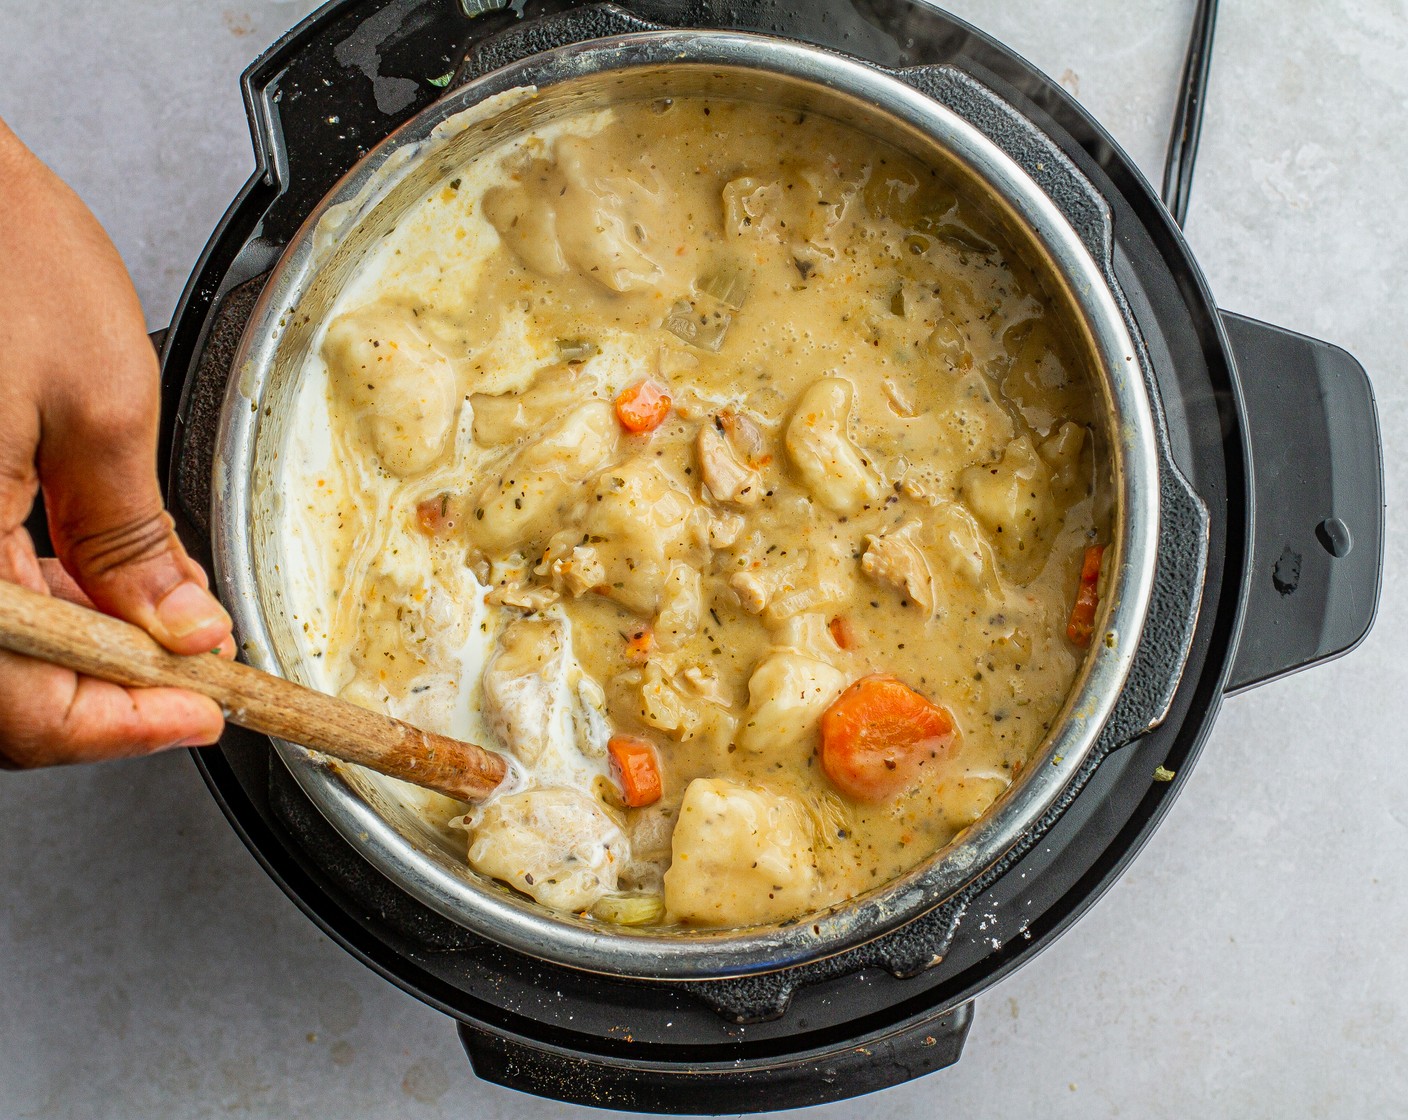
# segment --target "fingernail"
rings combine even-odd
[[[213,597],[196,583],[186,582],[179,585],[166,595],[156,607],[157,620],[172,638],[180,639],[207,628],[227,629],[232,625],[229,616]]]

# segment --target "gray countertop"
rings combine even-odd
[[[830,1120],[942,1114],[967,1117],[1356,1117],[1402,1114],[1408,1095],[1408,870],[1408,812],[1397,794],[1408,721],[1408,592],[1400,583],[1408,537],[1390,523],[1385,591],[1376,630],[1354,655],[1229,701],[1182,798],[1128,874],[1064,939],[979,1000],[966,1055],[955,1068],[863,1100],[815,1110]],[[553,1117],[591,1113],[516,1095],[472,1078],[448,1020],[383,981],[323,936],[268,879],[226,824],[184,753],[93,768],[0,776],[0,1115],[8,1117]],[[1408,13],[1397,0],[1245,0],[1224,6],[1188,234],[1220,305],[1336,342],[1358,356],[1374,379],[1383,427],[1390,506],[1399,491],[1408,443],[1408,347],[1405,343],[1408,245]],[[164,325],[203,243],[253,165],[236,78],[249,59],[310,7],[306,0],[114,0],[101,4],[33,4],[0,2],[0,113],[94,207],[132,269],[152,326]],[[1157,178],[1193,0],[963,0],[950,6],[1057,76]]]

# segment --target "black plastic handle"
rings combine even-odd
[[[459,1023],[460,1038],[477,1077],[532,1095],[600,1108],[666,1114],[731,1114],[769,1112],[829,1103],[885,1088],[951,1065],[959,1060],[972,1020],[972,1003],[966,1003],[877,1038],[851,1039],[826,1048],[766,1057],[742,1057],[735,1061],[697,1063],[682,1059],[660,1061],[643,1051],[639,1056],[591,1055],[507,1035],[482,1027]]]
[[[1380,592],[1384,541],[1384,491],[1381,442],[1373,390],[1359,361],[1338,347],[1239,315],[1221,312],[1245,398],[1254,483],[1252,566],[1243,625],[1225,691],[1234,693],[1346,653],[1361,642],[1373,624]]]

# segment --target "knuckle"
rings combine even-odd
[[[165,509],[157,507],[136,512],[112,525],[93,531],[80,532],[68,538],[67,551],[69,560],[90,578],[100,578],[113,572],[157,559],[170,551],[173,537],[173,521]]]

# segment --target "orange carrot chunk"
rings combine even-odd
[[[890,675],[878,674],[861,678],[844,691],[822,715],[820,756],[823,772],[840,791],[859,801],[877,803],[892,798],[914,782],[922,765],[939,758],[953,741],[955,730],[951,714]]]
[[[662,777],[656,748],[651,742],[631,736],[617,735],[609,739],[608,746],[612,772],[621,789],[624,802],[629,807],[643,807],[658,801],[662,795]]]
[[[444,536],[454,528],[451,507],[451,494],[444,493],[418,503],[416,510],[416,520],[421,530],[429,536]]]
[[[628,659],[637,664],[642,664],[647,660],[655,645],[655,641],[652,628],[648,625],[643,625],[631,631],[626,636],[626,651]]]
[[[848,620],[843,616],[836,616],[831,619],[828,626],[831,635],[837,646],[844,650],[854,649],[857,643],[854,632]]]
[[[624,390],[615,401],[616,415],[623,428],[634,433],[641,433],[653,430],[664,421],[672,405],[672,400],[666,387],[657,381],[646,379]]]
[[[1084,557],[1078,590],[1067,628],[1067,637],[1073,644],[1083,647],[1089,646],[1093,634],[1095,615],[1099,600],[1097,587],[1104,550],[1104,546],[1097,545],[1087,548]]]

